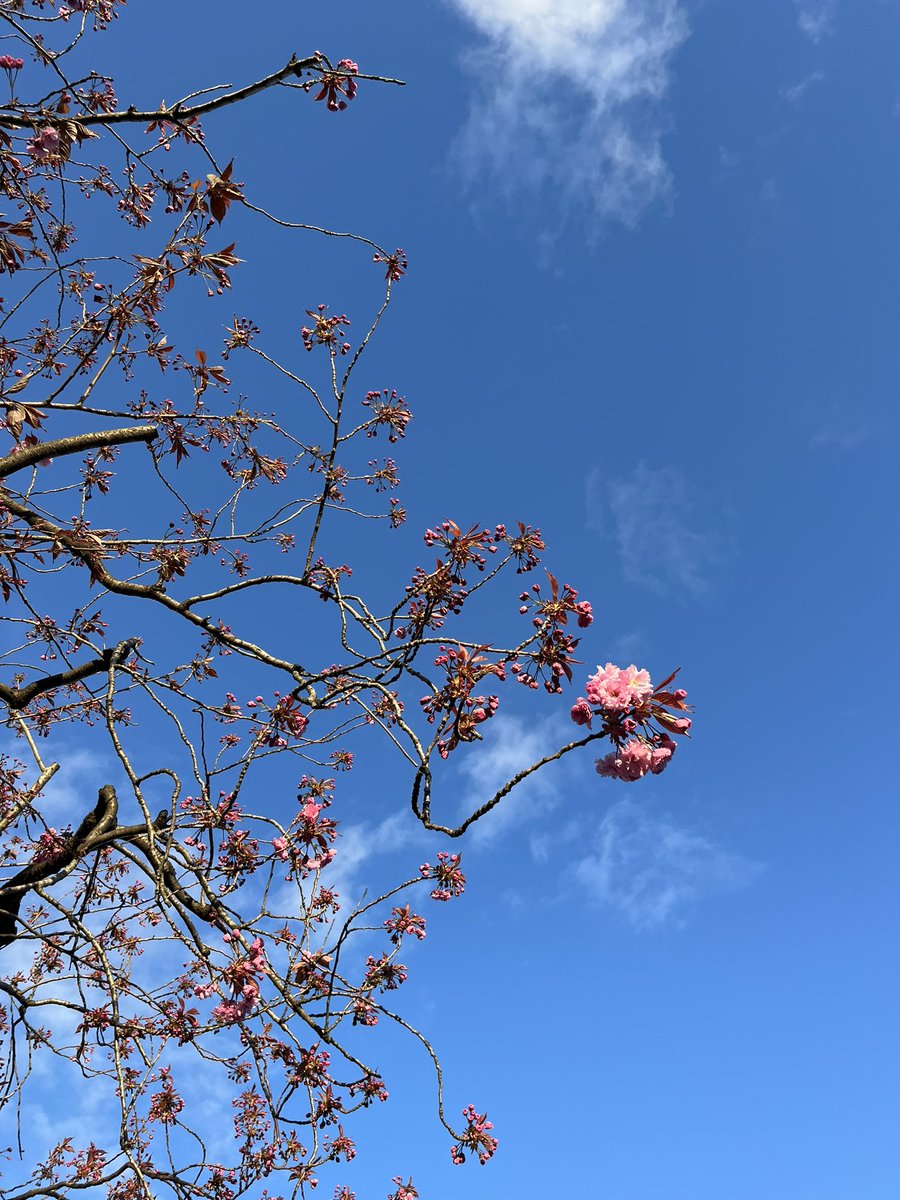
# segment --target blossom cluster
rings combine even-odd
[[[343,328],[351,323],[345,314],[328,315],[325,304],[319,304],[316,310],[306,310],[313,321],[313,325],[309,327],[305,326],[301,327],[301,337],[307,351],[311,351],[314,345],[326,345],[332,354],[337,353],[344,355],[351,349],[349,343],[341,342],[340,335]]]
[[[434,880],[438,884],[431,893],[431,898],[440,901],[446,901],[463,893],[466,885],[466,878],[460,868],[461,855],[447,852],[437,852],[437,863],[433,866],[429,863],[422,864],[419,869],[423,878]]]
[[[260,993],[259,977],[269,973],[262,938],[256,937],[251,942],[248,955],[239,957],[223,972],[222,980],[230,988],[231,998],[220,1002],[212,1011],[212,1017],[223,1025],[243,1021],[255,1008],[259,1001]],[[209,983],[195,986],[193,994],[202,999],[208,998],[214,990],[214,985]],[[240,945],[239,931],[222,935],[225,942]]]
[[[579,697],[569,713],[574,724],[591,727],[594,717],[602,718],[602,732],[615,743],[615,750],[596,761],[596,772],[602,776],[632,783],[648,774],[659,775],[668,765],[677,746],[671,734],[686,735],[691,727],[690,717],[674,715],[688,710],[685,689],[667,690],[677,671],[655,688],[647,671],[633,665],[623,669],[608,661],[589,677],[586,687],[587,697]]]
[[[487,1114],[478,1114],[471,1103],[462,1110],[463,1117],[468,1121],[467,1127],[458,1144],[451,1147],[451,1157],[454,1164],[459,1165],[465,1162],[464,1149],[476,1153],[481,1164],[485,1164],[497,1150],[498,1140],[488,1132],[493,1128],[493,1123],[487,1120]]]
[[[332,112],[345,111],[349,102],[356,96],[358,86],[352,76],[358,74],[358,64],[350,59],[343,59],[338,62],[336,71],[324,71],[321,80],[321,88],[315,98],[317,102],[325,99],[327,109]]]

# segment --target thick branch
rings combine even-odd
[[[66,671],[47,676],[24,687],[15,689],[0,682],[0,698],[13,710],[20,710],[26,707],[35,697],[55,688],[75,683],[91,675],[107,671],[113,661],[121,658],[129,651],[134,649],[139,641],[136,637],[118,643],[115,647],[107,649],[97,658],[88,661]]]
[[[116,842],[131,842],[138,846],[147,857],[151,857],[146,826],[142,824],[126,827],[117,826],[118,805],[115,787],[105,784],[99,791],[97,803],[92,811],[85,816],[75,833],[68,836],[58,852],[45,859],[27,864],[0,888],[0,950],[15,940],[17,934],[16,925],[22,902],[30,890],[43,883],[57,881],[60,875],[68,872],[79,859],[105,845]],[[164,829],[169,822],[169,813],[163,809],[152,824],[157,831]],[[164,872],[168,871],[173,876],[174,888],[183,901],[182,891],[169,864],[162,864]],[[204,916],[211,906],[201,906],[194,903]]]
[[[157,435],[157,427],[146,425],[105,431],[92,432],[34,444],[19,449],[14,453],[0,459],[0,479],[14,472],[49,458],[57,458],[115,444],[123,444],[137,441],[152,442]]]
[[[117,815],[117,798],[115,790],[110,784],[99,789],[97,804],[83,819],[75,833],[68,837],[59,851],[45,859],[29,863],[12,877],[0,890],[0,950],[15,940],[17,918],[23,899],[32,888],[69,868],[81,857],[105,834],[115,827]]]

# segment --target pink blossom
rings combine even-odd
[[[590,601],[582,601],[575,604],[574,610],[577,615],[577,624],[579,628],[585,628],[589,627],[593,620],[592,607]]]
[[[649,674],[646,670],[640,670],[633,664],[621,672],[631,692],[632,703],[637,704],[643,701],[652,694],[653,686]]]
[[[451,1159],[456,1166],[465,1162],[464,1149],[474,1151],[477,1155],[480,1163],[484,1165],[497,1150],[498,1140],[488,1132],[493,1128],[493,1123],[487,1120],[487,1114],[478,1114],[472,1104],[462,1110],[468,1125],[458,1144],[451,1147]]]
[[[605,667],[598,667],[597,673],[588,679],[586,688],[589,701],[611,712],[626,711],[631,705],[630,690],[621,670],[612,663],[607,663]]]
[[[610,753],[596,761],[595,769],[600,776],[606,778],[618,778],[618,772],[616,764],[616,757],[615,753]]]
[[[288,861],[289,857],[288,843],[286,838],[280,836],[272,839],[272,845],[282,863]]]
[[[60,145],[60,139],[59,130],[51,124],[43,127],[27,145],[26,149],[34,161],[40,163],[46,163],[58,156]]]
[[[666,735],[663,735],[658,745],[653,748],[652,753],[652,758],[650,770],[652,774],[657,775],[661,773],[668,765],[676,748],[676,743]]]
[[[622,669],[609,662],[604,668],[599,666],[596,673],[587,680],[587,694],[590,702],[601,707],[610,712],[625,712],[630,708],[642,704],[653,690],[649,674],[646,670],[640,670],[633,664],[627,668]]]
[[[12,71],[21,69],[23,65],[23,59],[3,54],[0,58],[0,68],[8,71]]]
[[[618,756],[617,763],[619,778],[628,781],[634,781],[642,777],[649,771],[652,761],[652,749],[648,743],[638,738],[632,738],[625,743]]]
[[[249,964],[250,969],[259,973],[265,973],[268,969],[268,965],[265,956],[262,939],[258,937],[251,942]]]
[[[643,777],[653,766],[653,747],[641,738],[631,738],[619,750],[597,760],[595,769],[601,777],[614,778],[628,782],[633,782]],[[670,751],[656,773],[662,770],[671,752]]]
[[[592,720],[593,712],[589,703],[585,698],[579,697],[575,705],[571,708],[570,715],[573,722],[577,725],[585,725],[590,726]]]

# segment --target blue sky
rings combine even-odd
[[[360,1160],[343,1174],[361,1198],[384,1195],[391,1175],[412,1173],[424,1200],[565,1196],[631,1200],[895,1200],[900,1186],[897,1008],[898,816],[891,681],[896,677],[897,332],[900,5],[891,0],[758,0],[751,4],[665,0],[347,0],[339,6],[271,3],[253,14],[228,0],[184,7],[176,23],[159,24],[156,5],[134,2],[103,40],[123,97],[142,106],[215,82],[245,82],[315,48],[408,83],[404,89],[365,83],[347,113],[331,117],[292,95],[268,95],[205,126],[256,201],[286,217],[358,232],[407,250],[411,270],[372,357],[385,382],[408,396],[416,417],[400,461],[409,523],[396,544],[415,557],[422,529],[447,515],[461,524],[524,520],[541,526],[559,574],[593,602],[597,619],[581,645],[585,673],[609,659],[646,666],[657,679],[677,665],[697,710],[694,737],[664,776],[630,786],[597,779],[589,761],[560,766],[498,811],[465,848],[468,894],[432,916],[429,940],[412,954],[403,1012],[431,1034],[447,1065],[448,1107],[488,1107],[502,1146],[488,1167],[451,1168],[445,1135],[430,1118],[427,1064],[404,1040],[383,1040],[391,1105],[358,1126]],[[247,306],[274,341],[296,339],[304,310],[323,299],[339,312],[356,304],[358,250],[277,234],[236,214],[248,251],[231,299],[190,316],[202,332]],[[362,776],[347,787],[344,888],[431,857],[436,849],[403,815],[404,780],[366,792]],[[447,795],[473,798],[571,731],[557,704],[511,699],[484,748],[447,778]],[[382,567],[359,547],[361,577]]]

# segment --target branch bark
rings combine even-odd
[[[192,105],[173,104],[170,108],[140,111],[133,107],[108,113],[95,113],[75,114],[67,118],[82,126],[108,126],[126,123],[148,123],[164,120],[176,125],[185,123],[225,106],[243,101],[256,94],[280,83],[290,76],[299,76],[305,71],[334,71],[326,56],[318,53],[300,60],[295,56],[282,68],[248,85]],[[3,126],[33,128],[38,118],[37,114],[24,115],[3,112],[0,122]],[[382,80],[402,85],[402,80]]]
[[[138,638],[130,638],[120,642],[115,646],[104,651],[99,657],[88,661],[66,671],[47,676],[24,687],[16,689],[0,683],[0,697],[12,710],[17,711],[26,707],[35,697],[60,686],[66,686],[94,674],[107,671],[111,664],[135,648],[138,643]]]
[[[145,425],[74,435],[21,448],[13,454],[0,458],[0,479],[19,470],[49,458],[57,458],[110,445],[142,441],[149,443],[155,439],[158,431],[155,426]]]

